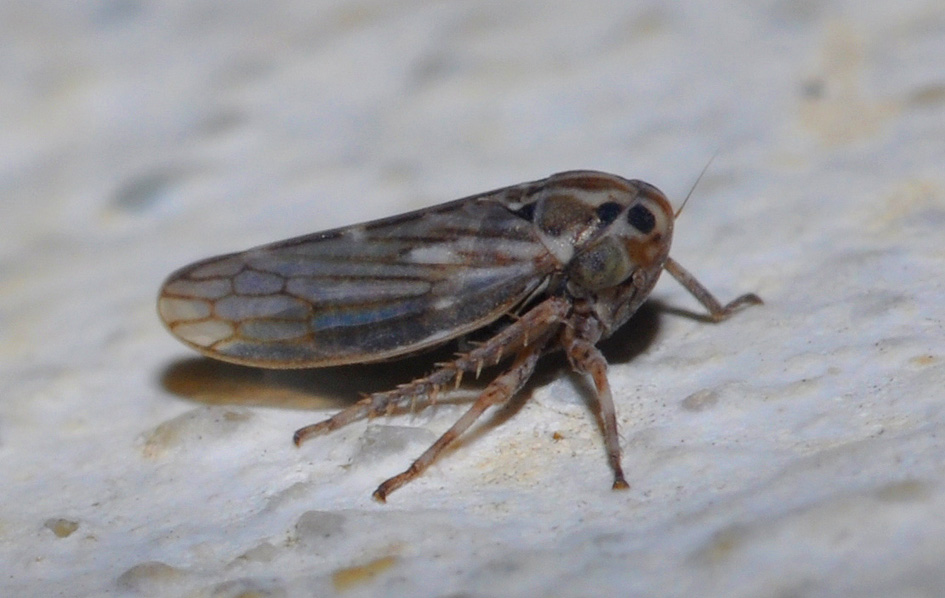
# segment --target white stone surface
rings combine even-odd
[[[938,596],[945,593],[945,170],[945,4],[929,1],[626,2],[205,1],[64,3],[36,0],[0,5],[0,389],[0,594],[7,596],[752,596]],[[485,428],[382,506],[369,498],[376,483],[406,467],[461,412],[459,406],[353,426],[295,449],[289,435],[359,396],[424,372],[430,361],[296,373],[267,373],[200,360],[163,330],[154,311],[156,289],[168,272],[197,258],[422,206],[567,169],[593,167],[651,181],[680,202],[707,161],[718,154],[678,222],[673,254],[723,300],[754,290],[768,302],[717,326],[672,311],[699,309],[668,276],[641,315],[608,344],[630,491],[614,493],[589,393],[559,358],[550,358],[518,410]]]

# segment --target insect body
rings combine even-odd
[[[158,306],[161,318],[175,336],[209,357],[241,364],[273,368],[304,368],[379,361],[415,353],[490,325],[499,329],[491,339],[449,362],[437,365],[431,374],[390,391],[372,394],[328,419],[295,432],[295,443],[366,417],[389,413],[414,402],[433,403],[440,388],[459,385],[464,373],[479,373],[483,366],[510,360],[512,365],[489,384],[463,416],[405,471],[381,484],[373,495],[379,500],[420,474],[488,408],[506,402],[527,382],[541,354],[562,348],[574,369],[590,376],[596,389],[615,489],[628,487],[622,471],[615,410],[606,374],[607,363],[595,345],[623,325],[646,299],[664,268],[700,301],[715,322],[723,320],[744,305],[762,302],[755,294],[743,295],[723,307],[698,281],[669,256],[675,216],[668,200],[658,189],[644,182],[593,171],[571,171],[473,196],[407,214],[305,236],[197,262],[172,274],[161,289]]]

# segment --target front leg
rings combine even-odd
[[[677,262],[671,258],[667,258],[663,267],[668,272],[700,302],[709,311],[709,318],[714,322],[719,322],[726,319],[742,307],[753,304],[763,304],[762,298],[753,293],[745,294],[738,297],[724,306],[690,273]]]

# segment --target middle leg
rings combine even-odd
[[[567,328],[562,342],[568,358],[575,370],[590,376],[595,386],[603,426],[605,445],[608,457],[614,476],[613,489],[628,489],[629,485],[625,479],[621,464],[621,453],[616,418],[616,412],[607,375],[607,361],[593,343],[574,336],[572,328]]]

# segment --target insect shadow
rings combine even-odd
[[[363,395],[388,390],[427,373],[434,361],[448,361],[456,349],[452,343],[427,352],[393,361],[322,368],[292,369],[270,369],[232,364],[205,357],[191,357],[178,360],[168,365],[161,374],[161,384],[168,391],[190,401],[211,405],[235,405],[306,410],[345,408]]]
[[[449,361],[457,350],[457,342],[452,342],[432,350],[387,362],[323,368],[278,370],[236,365],[205,357],[186,358],[171,362],[160,375],[160,382],[166,390],[189,401],[209,405],[234,405],[302,410],[337,409],[348,406],[366,394],[388,390],[427,374],[435,362]],[[667,307],[657,301],[650,300],[645,303],[622,328],[598,345],[612,365],[626,363],[647,349],[658,333],[660,316],[666,311],[694,318],[698,315]],[[472,441],[514,416],[528,400],[535,389],[550,383],[571,369],[563,353],[555,352],[544,356],[531,379],[520,392],[464,436],[463,443]],[[438,400],[438,404],[468,403],[491,378],[489,366],[478,381],[467,375],[460,391],[447,393]],[[593,413],[598,413],[593,385],[572,373],[583,398]],[[405,413],[408,409],[394,412]]]

